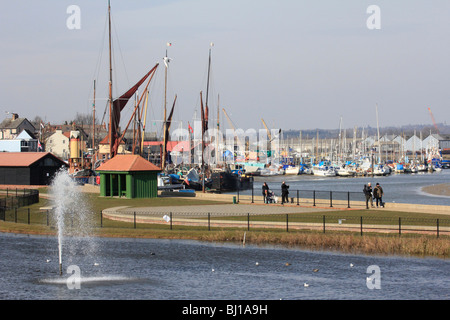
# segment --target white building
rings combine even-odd
[[[53,134],[48,137],[45,144],[45,151],[48,152],[52,153],[58,157],[62,159],[68,159],[70,150],[69,149],[69,134],[71,133],[67,132],[63,133],[62,130],[56,130]]]
[[[16,138],[12,139],[8,139],[0,140],[0,152],[38,152],[38,141],[31,132],[27,130],[23,130],[20,134],[18,134]]]
[[[434,149],[432,148],[438,149],[439,147],[439,140],[443,140],[443,138],[438,134],[431,134],[423,140],[423,148],[427,150]]]

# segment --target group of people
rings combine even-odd
[[[262,188],[262,192],[264,200],[264,203],[271,203],[274,201],[273,197],[273,193],[269,188],[266,182],[264,182]],[[287,203],[289,202],[288,198],[289,192],[289,185],[287,185],[284,180],[281,185],[281,190],[282,200],[281,204]]]
[[[369,201],[370,203],[372,208],[374,208],[373,199],[377,200],[376,201],[376,205],[377,209],[380,206],[384,208],[386,204],[382,201],[383,191],[383,190],[379,183],[376,183],[375,189],[374,187],[373,189],[370,182],[366,185],[364,185],[363,191],[365,196],[366,202],[366,209],[369,209]]]
[[[384,208],[385,204],[382,200],[384,193],[382,188],[378,182],[375,187],[376,188],[372,188],[370,181],[367,185],[364,185],[363,191],[365,196],[366,202],[366,209],[369,209],[369,201],[372,208],[374,208],[373,199],[375,199],[377,209],[379,206]],[[262,192],[264,200],[266,204],[274,202],[274,196],[273,192],[269,188],[266,182],[264,182],[262,188]],[[281,185],[281,193],[282,199],[281,204],[287,203],[289,202],[288,198],[289,192],[289,186],[283,181]]]

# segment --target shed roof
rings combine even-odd
[[[62,164],[66,164],[64,162],[52,154],[48,152],[0,152],[0,167],[26,167],[30,166],[38,161],[43,158],[50,155],[53,158]]]
[[[161,171],[161,169],[155,165],[138,155],[124,154],[119,154],[114,157],[101,165],[95,171],[120,171],[124,172],[145,171]]]

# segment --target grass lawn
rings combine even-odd
[[[400,237],[396,235],[367,233],[360,237],[357,232],[329,232],[325,234],[319,231],[306,231],[286,232],[282,229],[276,230],[257,230],[247,231],[247,244],[262,244],[267,243],[316,249],[337,250],[347,252],[380,253],[433,256],[448,258],[450,237],[444,234],[440,237],[421,235],[404,234]],[[186,226],[176,225],[172,231],[167,224],[137,224],[135,229],[133,223],[107,220],[102,222],[104,227],[100,228],[100,211],[107,208],[122,206],[137,207],[206,205],[217,204],[232,204],[228,202],[202,200],[191,198],[170,198],[140,199],[108,198],[100,197],[96,194],[85,193],[86,202],[90,203],[94,225],[92,236],[180,239],[192,239],[204,241],[230,242],[241,242],[245,230],[241,228],[227,228],[213,227],[210,232],[206,227]],[[289,222],[321,222],[325,215],[327,222],[335,223],[340,219],[345,219],[344,223],[359,223],[361,216],[365,223],[376,224],[397,224],[400,216],[403,223],[426,225],[435,223],[437,218],[441,220],[440,226],[450,226],[450,215],[390,211],[381,210],[331,210],[324,212],[293,213],[288,215]],[[54,235],[56,230],[52,222],[47,226],[47,214],[39,209],[51,205],[51,200],[44,198],[44,194],[40,198],[40,202],[27,207],[19,208],[16,215],[18,224],[14,222],[15,214],[14,210],[7,211],[7,222],[0,221],[0,231],[21,233]],[[251,215],[251,221],[272,221],[276,222],[285,221],[286,214],[274,215]],[[245,221],[248,216],[236,216],[218,217],[213,219],[228,219]],[[27,223],[28,210],[30,214],[30,224]]]

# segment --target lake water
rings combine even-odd
[[[72,250],[70,260],[63,251],[63,276],[58,275],[57,237],[8,234],[0,233],[0,299],[43,299],[58,300],[113,299],[136,300],[143,299],[162,300],[258,300],[341,299],[345,300],[376,299],[429,299],[450,300],[450,262],[446,260],[340,254],[273,247],[243,246],[232,244],[217,244],[194,241],[172,240],[96,238],[88,240],[77,239],[77,250]],[[69,264],[76,265],[81,273],[80,289],[67,287],[67,283],[73,273],[67,271]],[[86,254],[82,247],[96,247]],[[367,271],[374,266],[378,267],[380,272]],[[371,279],[368,286],[367,277]]]
[[[384,194],[383,201],[388,202],[422,204],[450,205],[450,197],[431,195],[421,191],[421,187],[438,184],[450,183],[450,169],[445,169],[439,172],[412,174],[392,174],[387,176],[363,177],[322,177],[310,175],[287,175],[268,177],[255,177],[254,188],[254,194],[260,196],[262,184],[265,180],[271,188],[280,190],[281,186],[281,182],[284,181],[290,186],[290,190],[307,190],[357,192],[362,193],[363,186],[370,182],[374,187],[378,181],[383,188]],[[251,194],[251,190],[240,191],[243,194]]]

